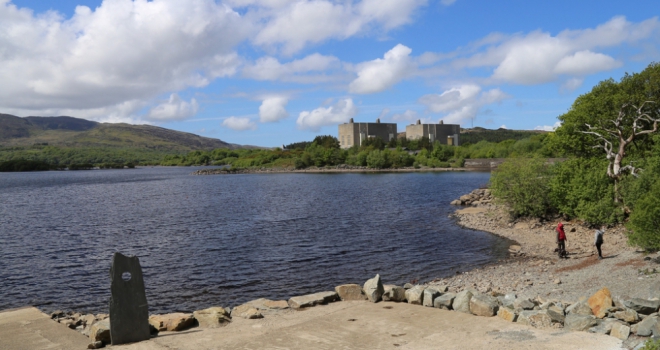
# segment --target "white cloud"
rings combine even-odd
[[[415,121],[420,118],[418,118],[418,113],[415,111],[410,110],[406,110],[406,111],[402,113],[394,114],[391,119],[394,121]]]
[[[419,100],[420,103],[425,105],[431,112],[438,113],[444,113],[445,115],[442,119],[448,123],[460,123],[466,120],[475,118],[483,106],[498,103],[511,97],[499,89],[493,89],[483,92],[479,86],[473,85],[464,85],[457,88],[453,88],[445,91],[441,94],[430,94],[422,96]]]
[[[349,91],[355,93],[366,94],[380,92],[389,88],[403,79],[410,73],[413,68],[412,62],[410,58],[411,49],[399,43],[392,49],[386,52],[383,59],[378,59],[360,64],[357,68],[358,77],[349,85]]]
[[[449,6],[453,4],[457,0],[441,0],[440,3],[446,6]]]
[[[284,97],[270,97],[265,99],[264,99],[259,109],[260,122],[264,123],[271,122],[275,122],[283,119],[289,116],[289,114],[286,110],[286,106],[288,102],[288,99]]]
[[[555,72],[559,74],[565,74],[575,76],[579,76],[591,74],[601,71],[609,70],[621,66],[621,62],[616,61],[612,57],[602,54],[584,50],[569,56],[564,57],[555,65]]]
[[[246,117],[238,117],[232,116],[227,118],[222,122],[222,126],[234,130],[238,131],[255,130],[257,127],[256,123],[251,120],[250,118]]]
[[[196,99],[192,98],[190,102],[187,102],[181,99],[177,94],[174,93],[170,95],[169,100],[150,109],[150,110],[146,116],[149,120],[157,121],[184,120],[193,117],[197,112],[199,107]]]
[[[244,67],[242,71],[243,76],[252,79],[266,81],[286,81],[304,83],[312,83],[333,80],[333,76],[328,76],[322,73],[329,70],[341,67],[339,59],[333,56],[326,56],[316,53],[287,63],[280,63],[276,58],[269,56],[260,58],[255,62]]]
[[[657,17],[638,23],[631,23],[623,17],[616,17],[595,28],[576,30],[565,30],[554,36],[546,32],[536,31],[523,35],[506,36],[499,34],[492,34],[465,49],[460,49],[453,53],[457,58],[448,65],[454,69],[486,67],[494,67],[492,78],[497,82],[508,82],[526,85],[540,84],[555,81],[565,76],[576,78],[582,78],[587,75],[609,70],[619,67],[623,64],[609,55],[595,51],[623,45],[632,45],[644,39],[658,35],[660,23]],[[431,61],[437,54],[426,53],[424,57],[425,61]],[[451,57],[452,54],[445,54],[444,57]]]
[[[304,111],[300,113],[296,123],[300,128],[314,131],[318,131],[322,126],[335,125],[349,121],[349,119],[357,114],[357,109],[351,98],[339,100],[336,104],[329,107],[320,107],[311,111]]]
[[[538,126],[534,128],[534,130],[553,131],[557,129],[557,128],[561,126],[561,122],[557,121],[553,126],[548,126],[546,125],[542,126]]]
[[[351,0],[343,1],[316,0],[312,1],[301,1],[293,2],[270,13],[266,23],[253,40],[255,44],[270,48],[280,47],[284,54],[290,55],[299,51],[307,45],[319,43],[329,39],[345,39],[353,36],[361,32],[368,31],[375,27],[381,28],[385,31],[395,28],[410,22],[413,14],[416,9],[426,4],[428,0],[363,0],[359,2]]]
[[[506,124],[505,126],[504,124],[500,126],[499,129],[507,129]]]
[[[240,62],[233,48],[248,36],[249,27],[240,16],[223,5],[207,0],[192,0],[184,2],[172,0],[150,1],[104,1],[94,11],[85,6],[78,6],[73,17],[65,18],[54,12],[36,15],[31,10],[19,8],[5,0],[0,2],[0,86],[0,108],[41,111],[79,111],[76,116],[94,115],[97,110],[120,105],[128,101],[138,100],[147,103],[163,93],[194,87],[204,86],[214,79],[234,74]]]
[[[379,116],[379,119],[383,119],[384,118],[390,113],[390,109],[386,107],[385,109],[384,107]]]

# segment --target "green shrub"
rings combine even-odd
[[[660,339],[648,339],[644,344],[644,346],[639,350],[660,350]]]
[[[549,183],[551,172],[544,159],[534,159],[512,158],[499,165],[496,171],[494,171],[491,178],[492,188],[494,196],[508,204],[514,216],[520,216],[543,217],[552,211],[549,198]]]
[[[656,183],[647,194],[638,200],[635,206],[635,210],[631,213],[629,222],[627,223],[629,242],[634,245],[649,249],[660,250],[660,205],[658,205],[658,198],[660,198],[660,183]]]

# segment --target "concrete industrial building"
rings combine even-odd
[[[442,144],[445,144],[458,146],[459,144],[460,125],[456,124],[444,124],[442,120],[439,124],[422,124],[419,119],[416,124],[406,126],[406,138],[410,140],[418,139],[424,137],[428,137],[431,143],[438,141]]]
[[[349,123],[339,124],[339,137],[340,147],[343,149],[349,148],[355,146],[360,146],[365,139],[377,137],[381,139],[386,143],[397,138],[397,123],[380,123],[380,119],[376,119],[376,123],[354,123],[353,119],[351,118]]]

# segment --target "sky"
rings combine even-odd
[[[150,124],[239,144],[273,147],[312,139],[318,135],[337,135],[338,125],[353,119],[357,122],[396,122],[400,133],[413,122],[459,124],[463,127],[551,130],[559,125],[557,117],[566,112],[577,97],[591,90],[600,81],[640,71],[660,58],[660,3],[656,0],[540,1],[516,0],[159,0],[0,0],[0,112],[21,116],[68,116],[112,123]]]

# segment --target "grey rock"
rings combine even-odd
[[[456,295],[457,294],[451,293],[446,293],[434,299],[434,307],[447,310],[451,310],[452,308],[452,304]]]
[[[539,311],[535,310],[526,310],[518,309],[523,311],[518,312],[518,316],[516,322],[519,323],[527,325],[531,325],[530,321],[530,317],[534,315],[538,314]]]
[[[579,315],[584,316],[588,316],[593,315],[593,312],[591,308],[585,301],[581,301],[572,305],[566,309],[566,314]]]
[[[546,328],[551,327],[552,323],[552,319],[551,318],[548,314],[546,310],[542,310],[540,311],[539,311],[535,314],[529,316],[528,319],[529,325],[530,325],[536,328]]]
[[[325,304],[339,300],[339,297],[337,293],[333,291],[327,291],[301,296],[293,297],[289,299],[288,303],[291,308],[297,309],[316,306],[316,305]]]
[[[424,290],[425,290],[424,286],[418,285],[405,291],[405,295],[407,300],[409,304],[422,305],[423,305]]]
[[[614,323],[611,330],[610,335],[619,339],[624,340],[628,339],[630,332],[630,327],[626,325],[619,323]]]
[[[97,341],[90,343],[87,348],[90,349],[99,349],[104,347],[104,345],[102,341]]]
[[[533,302],[528,299],[517,298],[513,303],[515,309],[530,310],[534,309],[535,305]]]
[[[367,300],[367,297],[362,288],[362,287],[356,284],[346,284],[335,287],[335,291],[336,291],[340,299],[344,301],[357,300]]]
[[[91,342],[93,343],[97,341],[101,341],[106,344],[111,344],[110,327],[110,319],[99,321],[95,323],[91,327],[89,335]]]
[[[194,311],[193,314],[194,317],[198,322],[200,328],[217,328],[222,327],[228,325],[231,320],[230,316],[223,307],[212,307],[202,310]]]
[[[547,308],[547,313],[554,322],[563,323],[564,323],[565,319],[565,315],[564,310],[560,307],[554,304]]]
[[[424,290],[423,303],[422,303],[424,306],[433,307],[435,298],[441,295],[441,292],[434,287],[429,287]]]
[[[142,272],[138,257],[135,256],[129,257],[117,252],[113,256],[112,266],[110,270],[111,288],[111,296],[109,304],[110,324],[110,335],[112,345],[117,345],[142,341],[150,339],[150,334],[148,308]]]
[[[263,318],[263,316],[259,310],[252,305],[248,303],[237,306],[231,310],[231,317],[234,318],[239,317],[247,319],[256,319]]]
[[[490,317],[495,316],[498,310],[499,306],[498,300],[496,298],[486,294],[479,294],[474,294],[470,301],[470,312],[475,315],[480,316]]]
[[[378,273],[375,277],[366,281],[363,287],[364,292],[366,295],[369,301],[375,303],[382,300],[382,296],[384,292],[384,288],[380,277]]]
[[[505,294],[507,295],[497,297],[502,306],[507,307],[512,309],[515,308],[514,303],[516,299],[516,295],[514,294]]]
[[[568,330],[575,331],[586,331],[590,328],[597,325],[598,323],[596,320],[595,316],[591,315],[569,314],[565,317],[564,328]]]
[[[660,306],[660,300],[650,300],[638,298],[631,298],[633,299],[624,300],[623,305],[627,308],[634,310],[638,313],[648,315],[657,311]]]
[[[474,294],[471,290],[463,290],[456,295],[452,304],[453,310],[465,313],[470,313],[470,301]]]
[[[636,334],[639,336],[649,336],[653,334],[655,329],[658,322],[658,317],[650,316],[649,316],[637,324],[637,330]]]
[[[405,294],[406,290],[402,287],[394,285],[384,285],[384,293],[382,298],[384,302],[385,301],[402,302],[406,300],[406,296]]]
[[[639,322],[639,316],[637,312],[635,310],[631,309],[626,309],[623,311],[618,311],[613,313],[613,316],[618,319],[629,323],[635,323]]]

